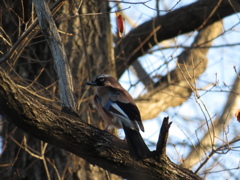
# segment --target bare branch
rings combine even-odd
[[[130,66],[130,69],[138,78],[144,85],[148,90],[149,88],[149,90],[153,88],[153,84],[154,84],[151,78],[147,72],[142,66],[140,62],[136,60],[136,61],[133,62],[132,66]],[[119,9],[120,13],[124,19],[124,21],[127,21],[128,23],[129,24],[134,28],[138,27],[137,26],[122,10],[121,5],[120,3],[117,3],[118,11]]]
[[[21,54],[24,49],[23,47],[26,47],[28,44],[37,33],[38,35],[39,30],[40,29],[36,28],[38,24],[38,20],[36,18],[34,21],[27,30],[23,33],[19,39],[15,42],[10,51],[9,51],[1,58],[0,59],[0,64],[4,62],[9,59],[11,59],[14,61],[16,61]],[[63,4],[63,0],[60,0],[56,2],[51,6],[51,10],[53,11],[53,14],[55,14]],[[32,20],[33,22],[33,19]]]
[[[165,117],[163,120],[163,121],[160,132],[159,137],[157,144],[157,147],[156,152],[159,157],[166,156],[166,150],[168,135],[169,129],[172,123],[171,121],[169,124],[169,117]]]
[[[213,155],[219,151],[223,151],[225,149],[229,150],[226,152],[229,152],[231,148],[230,145],[235,143],[236,142],[240,141],[240,135],[238,135],[238,136],[234,138],[234,139],[229,142],[228,142],[223,145],[222,145],[215,149],[212,149],[212,150],[207,157],[200,165],[195,172],[195,173],[199,173],[198,172],[208,161]]]
[[[76,112],[76,104],[73,93],[73,88],[72,77],[70,68],[62,41],[55,23],[52,16],[49,8],[47,4],[44,0],[33,0],[38,17],[40,26],[43,34],[48,42],[50,48],[52,53],[57,74],[58,74],[59,82],[60,97],[63,110]]]
[[[229,2],[229,0],[222,0],[220,4],[217,9],[215,9],[220,1],[218,0],[199,0],[194,3],[184,7],[175,10],[170,12],[165,15],[154,18],[149,21],[144,23],[133,30],[126,36],[122,40],[115,48],[116,60],[116,64],[118,64],[117,72],[117,76],[120,77],[127,67],[133,63],[139,57],[147,53],[147,52],[152,46],[156,45],[154,38],[154,33],[149,39],[149,35],[153,32],[156,31],[156,34],[158,42],[171,38],[175,37],[177,35],[183,34],[200,28],[204,28],[213,23],[220,20],[225,17],[240,11],[240,0],[236,0]],[[155,28],[161,26],[161,28],[157,30],[157,32]],[[138,47],[141,46],[141,48]]]
[[[82,121],[78,118],[53,109],[50,109],[42,104],[34,98],[30,96],[25,92],[21,92],[4,71],[0,67],[0,112],[9,120],[19,127],[33,136],[73,153],[91,163],[101,167],[111,172],[128,179],[174,179],[190,179],[194,180],[201,179],[192,172],[177,165],[171,162],[165,158],[156,160],[151,158],[139,161],[134,161],[129,155],[126,144],[125,142],[112,135],[108,132],[98,129]]]
[[[209,26],[204,29],[202,29],[196,37],[192,45],[193,49],[186,49],[178,58],[178,65],[175,69],[165,76],[159,79],[152,90],[141,96],[135,101],[140,111],[143,119],[151,119],[157,116],[161,112],[169,107],[177,106],[181,104],[186,101],[195,89],[195,82],[198,77],[204,72],[207,66],[208,60],[206,56],[208,49],[195,49],[194,47],[198,46],[206,42],[209,42],[204,45],[210,46],[212,44],[212,40],[219,35],[222,31],[222,26],[221,22],[217,22]]]
[[[213,136],[211,132],[215,131],[214,132],[214,136],[216,139],[219,135],[225,128],[229,123],[235,112],[238,107],[237,106],[240,98],[239,94],[240,84],[240,80],[237,75],[234,84],[230,93],[226,104],[224,108],[224,110],[222,114],[219,118],[215,119],[213,123],[213,127],[211,127],[201,140],[191,151],[184,161],[184,165],[189,168],[199,162],[206,151],[211,148],[214,148],[212,143],[210,140],[210,136]]]

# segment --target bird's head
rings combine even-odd
[[[101,74],[99,75],[94,77],[93,81],[90,81],[86,83],[87,85],[96,86],[107,86],[116,87],[120,85],[121,86],[116,79],[109,75],[105,74]]]

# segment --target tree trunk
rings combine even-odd
[[[61,17],[55,17],[60,30],[65,33],[61,34],[69,60],[75,84],[75,96],[77,97],[79,106],[82,110],[79,114],[81,119],[89,120],[92,113],[87,103],[82,102],[83,95],[88,91],[84,88],[78,88],[83,84],[82,80],[91,79],[95,75],[99,73],[108,73],[114,75],[115,69],[113,55],[112,40],[108,10],[108,3],[104,1],[85,1],[81,4],[82,1],[75,1],[76,4],[66,2],[62,11]],[[25,133],[10,122],[4,121],[3,126],[3,131],[1,134],[4,140],[6,148],[2,153],[0,161],[8,164],[12,164],[11,168],[2,168],[4,172],[4,178],[46,179],[49,178],[57,179],[60,177],[66,179],[118,179],[117,176],[110,174],[101,168],[91,165],[86,161],[66,151],[51,145],[49,145]],[[41,94],[49,97],[49,104],[60,109],[56,88],[58,87],[55,83],[57,79],[52,60],[50,59],[51,53],[47,43],[40,33],[38,37],[30,42],[37,44],[26,47],[22,55],[15,64],[16,72],[23,78],[36,81],[34,85],[34,90],[42,90],[42,87],[50,86],[50,88],[44,90]],[[18,4],[10,3],[5,5],[2,1],[0,5],[6,12],[7,20],[3,22],[4,29],[8,29],[9,33],[16,31],[19,21],[9,9],[13,9],[19,16],[24,15],[24,22],[28,21],[31,17],[32,1],[24,1],[24,12]],[[34,153],[39,155],[35,156],[20,148],[20,144],[26,146]],[[18,33],[21,34],[24,30],[26,23],[21,22],[22,26]],[[87,13],[99,13],[101,15],[81,16]],[[18,40],[15,32],[15,36],[11,37],[13,43]],[[77,16],[71,21],[66,21],[71,16]],[[17,26],[6,27],[14,22]],[[7,52],[6,46],[3,46],[3,52]],[[35,59],[36,63],[31,63],[31,59]],[[45,158],[37,157],[43,154]],[[79,10],[75,5],[79,4]],[[111,65],[104,67],[106,63]],[[13,65],[11,58],[10,65]],[[95,120],[94,125],[98,125]],[[33,86],[29,87],[33,90]],[[44,152],[44,144],[46,149]],[[15,72],[9,71],[13,74]],[[19,77],[15,75],[16,79]]]

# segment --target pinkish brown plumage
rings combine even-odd
[[[116,79],[109,75],[102,74],[95,77],[94,80],[86,83],[88,85],[94,86],[97,88],[97,92],[94,98],[94,103],[98,112],[106,122],[107,126],[112,125],[114,121],[118,121],[121,125],[125,133],[129,149],[130,154],[134,159],[147,158],[150,152],[139,132],[139,128],[144,132],[144,128],[141,119],[140,113],[133,99],[130,94],[126,91]]]

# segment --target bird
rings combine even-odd
[[[150,151],[143,139],[139,131],[139,127],[144,133],[144,127],[141,118],[140,112],[135,103],[132,97],[121,85],[115,78],[107,74],[101,74],[94,77],[93,81],[86,82],[86,85],[88,85],[96,87],[96,93],[93,99],[93,102],[98,112],[106,123],[107,125],[105,129],[107,129],[110,125],[115,124],[118,122],[122,127],[125,134],[128,146],[130,156],[136,160],[143,159],[149,157]]]

